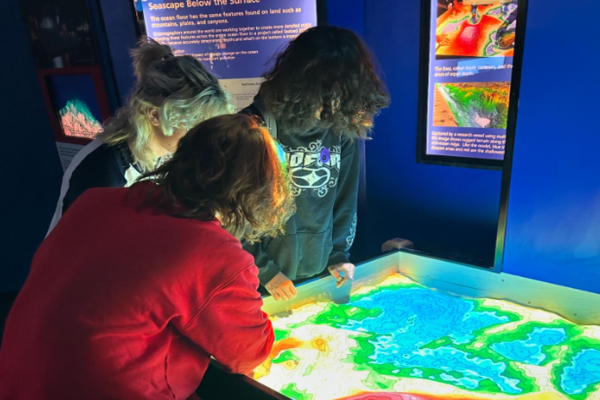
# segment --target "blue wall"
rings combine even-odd
[[[519,114],[514,156],[505,253],[505,272],[584,290],[600,293],[600,136],[597,120],[600,113],[600,59],[598,52],[600,2],[596,0],[580,0],[573,3],[574,8],[560,0],[530,0]]]
[[[2,62],[0,68],[0,86],[2,90],[2,107],[0,107],[0,119],[2,123],[2,147],[4,171],[2,179],[2,195],[0,199],[2,238],[0,253],[0,292],[19,290],[28,274],[31,258],[46,232],[54,209],[60,186],[62,171],[52,133],[40,91],[25,29],[22,23],[17,0],[6,0],[2,4],[0,15],[0,37],[4,38],[2,46]]]
[[[497,171],[471,169],[420,164],[416,163],[418,100],[420,22],[420,0],[404,0],[400,1],[364,1],[364,36],[380,63],[392,97],[392,105],[377,119],[374,140],[367,144],[367,187],[368,209],[367,221],[362,221],[362,229],[368,231],[368,256],[375,256],[383,242],[394,237],[400,237],[412,240],[418,249],[456,257],[465,257],[471,261],[491,261],[494,251],[499,206],[501,173]]]
[[[596,175],[600,168],[600,135],[593,122],[600,109],[598,70],[600,59],[594,49],[598,37],[596,16],[600,14],[600,1],[582,0],[577,3],[577,12],[565,7],[565,2],[557,0],[530,0],[523,74],[512,180],[505,254],[504,272],[589,291],[600,293],[600,178]],[[377,121],[375,140],[367,144],[367,181],[368,215],[362,226],[366,242],[358,243],[358,248],[367,247],[368,256],[376,255],[383,240],[398,236],[411,239],[422,249],[472,255],[476,258],[493,252],[500,194],[500,172],[416,164],[415,160],[418,86],[419,0],[404,0],[395,2],[365,1],[364,6],[364,36],[380,62],[390,89],[393,104]],[[569,49],[568,54],[557,53],[557,49]],[[572,12],[573,18],[564,18],[566,12]]]
[[[106,35],[106,39],[108,46],[114,79],[119,102],[118,106],[126,104],[129,95],[135,83],[134,73],[130,55],[130,50],[136,47],[137,35],[136,27],[137,21],[131,1],[100,0],[99,2],[103,21],[103,28]]]
[[[365,0],[327,0],[327,16],[328,24],[331,25],[344,27],[351,30],[364,37],[364,25],[365,21],[364,16],[364,6]]]

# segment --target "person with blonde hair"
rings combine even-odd
[[[49,232],[53,229],[67,209],[85,190],[96,187],[126,187],[132,185],[142,174],[153,171],[163,160],[175,151],[179,141],[190,128],[211,117],[233,113],[234,109],[229,94],[225,91],[216,78],[191,56],[174,56],[171,48],[145,37],[132,52],[134,69],[137,80],[136,85],[127,105],[118,110],[115,117],[108,121],[103,131],[97,138],[78,153],[64,175],[59,199]]]

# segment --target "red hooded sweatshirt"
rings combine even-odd
[[[83,194],[68,211],[52,233],[41,245],[34,258],[30,274],[9,316],[0,353],[0,399],[5,400],[131,400],[186,399],[192,395],[200,383],[212,356],[231,372],[247,374],[268,357],[274,338],[271,323],[261,309],[262,301],[257,289],[259,283],[253,258],[241,248],[240,242],[222,228],[217,220],[203,221],[174,217],[139,208],[151,183],[141,183],[130,189],[92,189]]]

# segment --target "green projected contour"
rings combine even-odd
[[[365,287],[354,293],[348,304],[316,303],[303,306],[280,318],[272,317],[277,334],[277,341],[268,360],[255,371],[254,379],[294,399],[328,400],[335,399],[363,399],[366,394],[388,393],[385,398],[396,399],[392,393],[410,393],[425,399],[455,399],[600,400],[600,326],[579,326],[551,313],[493,299],[474,299],[444,294],[427,288],[399,275],[393,275],[377,286]]]

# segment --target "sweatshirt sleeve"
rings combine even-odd
[[[244,270],[229,282],[224,285],[215,292],[202,310],[197,313],[181,330],[183,334],[214,358],[230,373],[247,374],[251,372],[267,358],[271,350],[274,340],[274,332],[270,321],[265,313],[261,309],[263,302],[257,290],[258,282],[256,266],[252,265]]]
[[[356,232],[357,218],[357,207],[359,183],[360,164],[359,155],[359,144],[357,140],[353,140],[342,138],[342,145],[341,166],[333,212],[333,228],[332,233],[333,249],[329,257],[328,266],[340,263],[349,262],[349,251],[354,241]]]
[[[274,259],[273,260],[265,250],[266,241],[271,239],[262,239],[264,240],[254,243],[243,242],[243,249],[254,256],[255,263],[259,270],[258,277],[261,285],[265,285],[279,273],[281,269]]]

